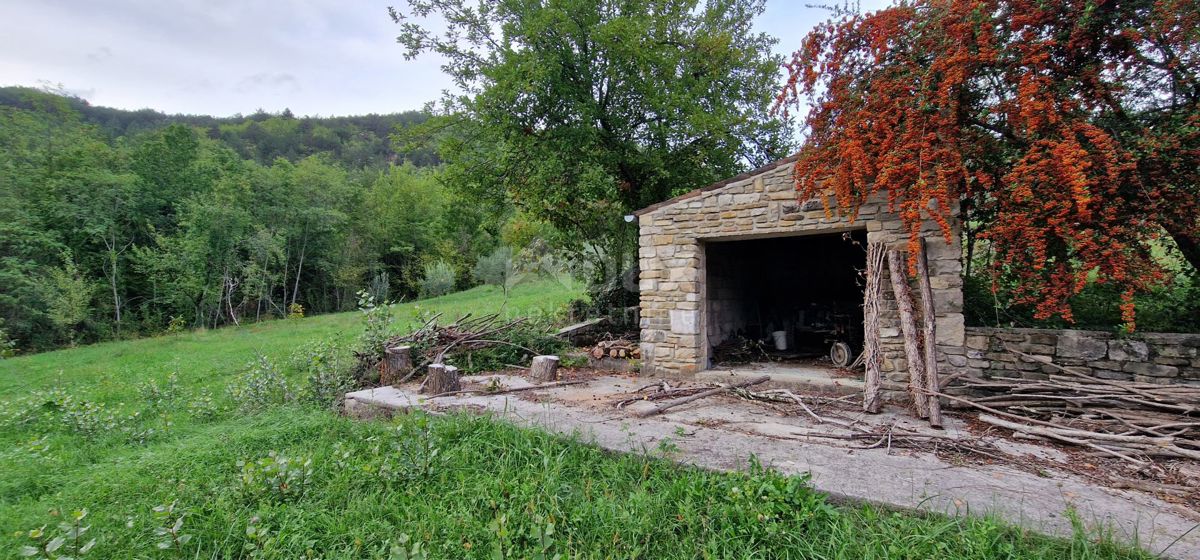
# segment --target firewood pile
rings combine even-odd
[[[713,363],[724,365],[733,365],[744,364],[759,361],[771,361],[765,345],[760,341],[742,337],[732,337],[713,348]]]
[[[1029,437],[1084,447],[1088,453],[1121,459],[1137,466],[1146,466],[1156,458],[1200,460],[1200,386],[1163,385],[1103,379],[1026,354],[1013,351],[1031,360],[1046,363],[1064,373],[1045,380],[1002,377],[966,378],[956,386],[969,389],[973,397],[956,397],[940,394],[944,398],[981,410],[979,421]]]
[[[638,344],[625,339],[618,339],[614,340],[602,341],[594,345],[590,352],[591,358],[600,359],[605,357],[627,359],[641,359],[641,350]]]

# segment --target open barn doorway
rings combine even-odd
[[[727,368],[758,364],[776,370],[788,366],[829,374],[850,375],[837,369],[850,365],[862,350],[863,318],[862,313],[866,239],[865,229],[840,232],[725,241],[711,240],[705,242],[705,323],[709,368]]]

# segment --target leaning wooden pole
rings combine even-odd
[[[936,393],[940,392],[939,376],[936,349],[936,316],[926,254],[925,242],[922,238],[918,246],[917,265],[917,279],[921,296],[923,332],[924,366],[924,388],[931,392]],[[929,421],[932,426],[941,428],[942,424],[939,398],[925,392],[929,414]]]
[[[888,252],[889,275],[899,314],[909,372],[909,391],[912,396],[917,414],[921,418],[929,418],[928,396],[924,391],[924,380],[925,372],[924,361],[919,342],[919,335],[914,316],[914,308],[911,290],[909,286],[903,258],[898,250],[891,248]]]
[[[864,344],[863,357],[865,368],[863,410],[869,413],[879,413],[881,406],[881,380],[879,326],[879,319],[882,271],[885,259],[886,249],[882,243],[869,243],[867,250],[866,281],[864,296]]]

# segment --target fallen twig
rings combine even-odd
[[[644,418],[660,414],[672,408],[714,395],[736,389],[761,384],[770,380],[770,376],[761,376],[748,380],[703,391],[696,394],[678,399],[635,414],[638,418]]]
[[[534,390],[549,389],[565,386],[581,384],[590,381],[589,379],[578,379],[574,380],[560,381],[528,386],[495,390],[483,389],[467,389],[442,393],[427,397],[429,399],[462,394],[480,394],[495,395],[526,391]]]

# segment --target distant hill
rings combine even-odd
[[[245,158],[268,164],[279,157],[294,161],[316,153],[327,153],[348,169],[375,168],[406,161],[418,166],[436,165],[438,160],[434,150],[422,149],[401,153],[396,152],[389,137],[396,129],[423,123],[429,116],[419,111],[339,117],[295,117],[288,109],[276,115],[261,110],[249,116],[217,117],[202,115],[169,115],[152,109],[126,110],[91,105],[86,99],[25,87],[0,87],[0,105],[36,110],[39,100],[54,98],[63,100],[87,122],[98,127],[111,138],[136,135],[175,123],[182,123],[205,130],[208,137],[223,141]]]

